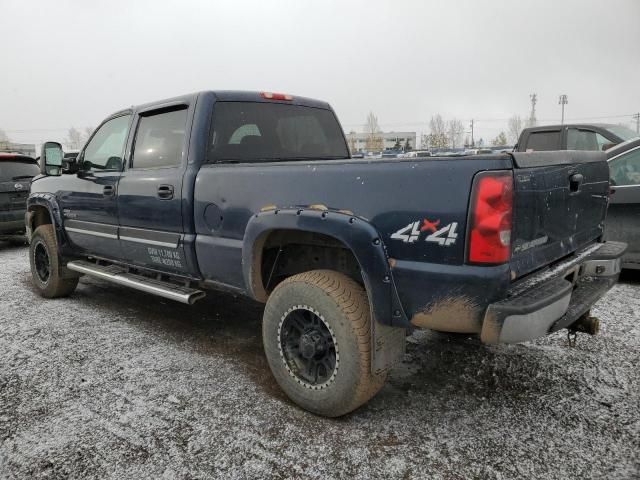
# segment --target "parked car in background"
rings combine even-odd
[[[605,238],[612,240],[620,240],[628,243],[628,249],[623,259],[623,268],[640,269],[640,138],[617,145],[607,151],[610,170],[611,194],[606,223]]]
[[[398,158],[403,152],[395,150],[385,150],[384,152],[383,150],[381,157],[384,158]]]
[[[532,127],[524,129],[521,133],[515,151],[525,152],[536,151],[571,150],[582,150],[603,151],[625,141],[638,137],[637,133],[625,126],[610,124],[564,124]]]
[[[41,172],[35,158],[19,154],[0,153],[0,240],[11,239],[25,234],[25,223],[24,218],[27,207],[27,202],[32,178]]]
[[[417,150],[415,151],[411,151],[406,153],[406,157],[409,158],[423,158],[432,156],[431,152],[427,150]]]

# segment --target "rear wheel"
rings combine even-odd
[[[332,417],[343,415],[355,409],[373,397],[384,383],[387,374],[375,375],[371,374],[371,340],[370,333],[371,323],[369,305],[366,293],[362,287],[350,278],[340,273],[326,270],[316,270],[292,276],[277,286],[269,298],[265,310],[263,322],[263,339],[266,356],[277,382],[289,397],[302,408],[321,415]]]
[[[77,286],[79,278],[64,267],[60,266],[56,240],[52,225],[46,224],[38,227],[33,234],[30,245],[30,263],[33,282],[41,296],[48,298],[54,298],[67,296],[71,294]]]

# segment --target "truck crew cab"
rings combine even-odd
[[[560,329],[595,330],[587,310],[617,281],[625,244],[601,241],[610,183],[605,155],[597,152],[549,152],[438,158],[351,159],[341,126],[329,104],[317,100],[265,92],[208,91],[134,107],[114,113],[98,127],[75,160],[63,169],[61,145],[49,141],[43,148],[42,175],[33,181],[26,220],[30,238],[30,261],[34,285],[47,299],[72,294],[82,273],[191,305],[211,289],[231,290],[265,303],[263,337],[265,353],[276,381],[296,404],[320,415],[340,416],[362,405],[381,388],[392,365],[403,357],[406,331],[416,327],[452,332],[476,333],[486,343],[526,341]]]
[[[637,137],[637,133],[622,125],[606,124],[562,124],[531,127],[525,128],[520,134],[515,150],[521,152],[541,151],[570,150],[604,151],[616,145]]]

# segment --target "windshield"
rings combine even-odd
[[[22,162],[0,161],[0,182],[4,182],[22,179],[27,179],[35,176],[39,174],[40,170],[37,164],[33,163]]]
[[[276,103],[250,102],[217,102],[214,108],[211,159],[215,162],[233,161],[242,162],[252,162],[286,160],[341,159],[350,157],[342,131],[333,112],[325,109]]]
[[[622,139],[624,141],[639,137],[640,135],[629,128],[621,125],[614,125],[612,126],[608,126],[606,129]]]

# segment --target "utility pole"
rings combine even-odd
[[[474,121],[472,118],[470,122],[471,134],[471,145],[473,149],[475,147],[474,136]]]
[[[557,102],[561,105],[562,111],[561,124],[564,124],[564,117],[565,105],[568,104],[567,94],[561,94],[559,98],[559,102]]]
[[[632,116],[636,121],[636,133],[640,134],[640,112]]]
[[[534,93],[530,95],[530,98],[532,106],[530,117],[528,123],[528,127],[531,127],[536,126],[537,121],[536,116],[536,111],[535,111],[537,100],[537,95],[538,94]]]

